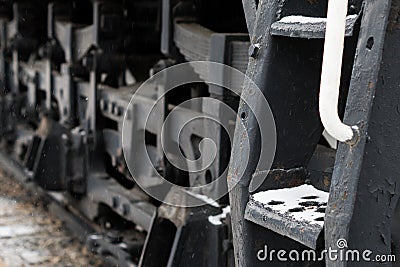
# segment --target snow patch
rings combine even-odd
[[[295,15],[291,15],[293,16],[287,16],[278,21],[282,23],[295,24],[310,24],[325,23],[327,22],[327,18],[325,17],[310,17]],[[346,17],[346,20],[349,20],[357,18],[358,15],[356,14],[354,15],[350,15]]]
[[[192,196],[202,201],[206,204],[208,204],[215,207],[219,208],[220,206],[215,200],[205,195],[201,194],[194,193],[193,191],[187,191],[185,192]]]
[[[325,213],[325,209],[329,198],[329,193],[317,189],[310,185],[303,185],[297,187],[265,191],[254,194],[253,198],[255,201],[260,203],[277,213],[290,217],[298,221],[306,221],[307,223],[316,224],[323,226],[323,218]]]
[[[222,213],[214,216],[209,216],[208,219],[211,224],[216,225],[222,225],[222,220],[225,219],[226,219],[227,215],[228,214],[232,211],[231,210],[230,206],[226,206],[228,207],[223,208]]]

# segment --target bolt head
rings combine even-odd
[[[260,44],[256,43],[258,44],[252,44],[249,49],[249,57],[254,58],[256,58],[258,56],[260,49]]]

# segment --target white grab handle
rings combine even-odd
[[[326,30],[324,50],[319,103],[319,108],[321,120],[327,132],[336,139],[341,142],[351,142],[355,140],[356,136],[357,126],[352,127],[344,124],[341,121],[338,114],[338,104],[340,83],[344,45],[347,9],[348,9],[348,0],[330,0],[328,4],[328,10]]]

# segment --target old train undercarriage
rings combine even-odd
[[[110,266],[236,266],[267,266],[257,255],[267,244],[270,249],[288,249],[322,251],[342,238],[355,248],[365,249],[367,240],[374,253],[400,255],[400,234],[398,208],[400,170],[397,161],[400,145],[397,130],[400,124],[398,102],[400,98],[399,50],[399,0],[349,0],[346,20],[345,41],[338,110],[340,118],[359,126],[358,138],[353,144],[337,143],[324,129],[320,119],[318,104],[328,0],[219,0],[1,0],[0,6],[0,157],[3,168],[13,170],[27,184],[34,184],[49,198],[56,202],[61,213],[73,214],[75,231],[94,251],[105,257]],[[249,86],[218,67],[223,64],[247,75],[264,95],[273,114],[276,131],[275,155],[267,172],[257,167],[262,143],[254,118],[261,109],[250,110],[249,106],[258,107],[259,100]],[[303,201],[283,215],[274,207],[287,201],[274,197],[277,190],[295,190],[300,188],[311,189],[299,196]],[[272,262],[272,266],[345,266],[330,259]],[[172,86],[181,78],[166,70],[174,67],[181,71],[180,75],[193,77],[192,82]],[[254,192],[249,191],[251,180],[264,173],[266,178]],[[239,122],[247,129],[248,151],[243,152],[242,131]],[[189,73],[178,69],[191,62]],[[212,140],[214,149],[205,149],[207,140]],[[309,220],[302,215],[315,208]],[[353,266],[367,264],[363,261],[348,263]],[[243,153],[248,155],[248,164],[243,163]],[[299,191],[290,191],[291,197]]]

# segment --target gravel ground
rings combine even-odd
[[[70,237],[69,233],[65,229],[62,223],[45,211],[40,202],[35,201],[34,198],[15,181],[9,178],[5,173],[0,170],[0,267],[41,266],[101,266],[102,264],[99,258],[91,253],[75,239]]]

